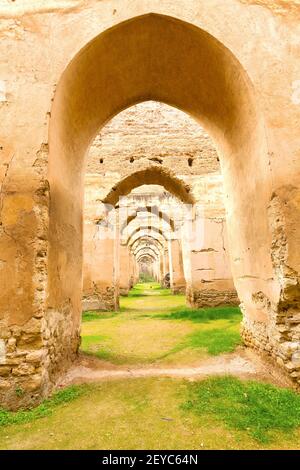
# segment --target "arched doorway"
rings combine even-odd
[[[57,89],[51,114],[49,141],[49,176],[51,195],[49,269],[48,276],[49,289],[47,322],[51,325],[50,332],[59,331],[53,344],[55,360],[47,366],[50,379],[60,372],[57,363],[62,363],[62,370],[76,353],[79,341],[81,303],[83,173],[85,166],[85,155],[94,136],[109,119],[130,105],[150,99],[170,104],[188,113],[202,124],[217,142],[224,176],[231,253],[235,283],[244,309],[246,334],[250,337],[255,333],[255,322],[269,324],[269,305],[260,301],[260,293],[273,302],[277,302],[278,288],[274,279],[270,254],[270,234],[268,226],[267,210],[271,194],[271,181],[263,123],[257,104],[254,90],[242,66],[225,46],[201,29],[171,17],[149,14],[129,20],[102,33],[79,52],[65,70]],[[267,327],[262,335],[268,343]],[[107,202],[115,200],[115,190]]]

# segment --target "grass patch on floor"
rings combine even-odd
[[[186,320],[191,321],[197,323],[206,323],[215,320],[224,320],[241,321],[242,315],[239,307],[231,306],[225,306],[221,307],[214,307],[208,308],[194,309],[186,307],[175,309],[168,314],[162,315],[156,316],[163,319],[172,320]]]
[[[81,345],[83,349],[88,349],[92,347],[101,343],[107,339],[107,336],[103,335],[84,335],[83,337],[82,335],[82,340]]]
[[[58,392],[57,402],[46,415],[36,412],[28,418],[12,418],[9,426],[0,426],[0,449],[54,449],[121,449],[165,449],[169,450],[192,449],[300,449],[299,408],[299,396],[290,391],[273,387],[256,382],[242,382],[228,377],[195,382],[179,379],[157,378],[121,379],[86,385],[82,388],[70,388],[75,392],[75,396],[64,397],[65,390]],[[265,432],[268,436],[267,443],[264,438]]]
[[[171,293],[170,289],[165,289],[161,288],[160,284],[152,282],[153,283],[141,283],[137,284],[129,291],[128,296],[129,298],[142,297],[158,295],[161,296],[171,295]]]
[[[187,358],[186,366],[192,358],[204,359],[207,355],[216,356],[220,354],[232,352],[241,344],[241,338],[239,332],[239,325],[227,326],[220,328],[211,328],[199,329],[191,333],[183,335],[179,330],[176,337],[176,331],[161,329],[159,325],[155,325],[152,323],[151,336],[144,338],[143,330],[140,330],[132,325],[127,328],[124,325],[125,332],[122,338],[115,338],[114,333],[111,337],[100,335],[90,335],[82,336],[82,343],[81,347],[82,351],[117,365],[138,365],[158,363],[162,366],[166,359],[170,359],[165,363],[169,363],[172,356],[175,362],[179,353],[182,358],[184,352]],[[159,335],[162,330],[165,334],[165,338]]]
[[[116,312],[94,311],[87,311],[82,313],[82,322],[87,322],[97,320],[101,320],[115,317],[120,312]]]
[[[57,407],[61,405],[66,404],[80,397],[85,391],[85,386],[71,386],[62,390],[56,391],[50,399],[46,400],[36,407],[26,410],[20,410],[16,412],[8,411],[0,408],[0,426],[6,426],[16,424],[20,424],[29,423],[37,419],[45,417],[50,415],[55,409]]]
[[[188,308],[185,304],[185,297],[181,295],[172,295],[168,289],[161,289],[158,283],[139,283],[131,290],[129,297],[120,297],[121,311],[117,312],[102,314],[87,312],[82,328],[82,341],[81,350],[86,353],[94,355],[103,360],[115,365],[141,366],[151,364],[163,365],[192,366],[197,364],[208,356],[234,351],[235,347],[240,344],[239,326],[242,316],[238,307],[222,307],[199,309]]]
[[[201,331],[197,331],[188,336],[185,347],[194,348],[192,349],[206,348],[208,354],[213,356],[229,352],[233,352],[237,346],[241,344],[241,338],[239,332],[228,328],[218,328],[207,330]]]
[[[212,356],[216,356],[220,354],[232,352],[236,349],[237,346],[241,344],[241,338],[238,330],[228,327],[224,328],[216,328],[212,329],[198,330],[186,336],[182,342],[177,344],[173,349],[166,353],[161,355],[160,359],[165,359],[171,355],[174,355],[185,350],[195,350],[199,352],[202,350],[207,354]]]
[[[201,382],[195,383],[190,386],[190,397],[183,405],[183,409],[194,413],[201,417],[210,415],[231,429],[244,431],[261,444],[266,444],[274,441],[276,432],[291,432],[300,426],[300,395],[291,390],[253,381],[244,382],[232,377],[224,377],[220,378],[214,378]]]
[[[111,338],[103,335],[96,334],[94,335],[82,335],[81,340],[81,350],[85,352],[86,354],[95,356],[102,360],[117,364],[122,364],[127,362],[128,358],[121,356],[123,355],[118,355],[112,350],[110,346]]]

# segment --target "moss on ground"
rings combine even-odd
[[[233,351],[240,342],[239,327],[241,319],[241,311],[236,307],[223,307],[200,309],[193,309],[186,307],[184,295],[172,295],[169,289],[161,289],[158,283],[136,284],[127,297],[120,298],[121,311],[102,314],[90,312],[83,317],[84,321],[82,329],[82,351],[94,355],[103,360],[116,365],[134,365],[141,366],[149,364],[168,365],[172,364],[181,365],[195,364],[210,355],[215,355]]]
[[[287,433],[290,437],[292,432],[300,426],[300,396],[295,391],[253,381],[242,382],[235,377],[213,378],[202,382],[194,383],[189,389],[189,400],[183,405],[183,409],[191,411],[200,417],[210,416],[218,420],[231,429],[244,431],[260,443],[265,444],[273,442],[276,438],[276,432]]]
[[[29,423],[36,420],[36,419],[45,417],[50,415],[59,406],[70,402],[77,398],[83,394],[85,390],[85,386],[71,386],[64,389],[58,391],[53,394],[51,398],[46,400],[42,403],[36,407],[30,409],[24,410],[20,410],[16,412],[11,412],[0,408],[0,426],[6,426],[16,424],[20,424]]]
[[[68,398],[59,395],[52,405],[49,413],[43,414],[32,411],[29,419],[20,414],[8,413],[9,417],[5,425],[0,426],[0,449],[7,449],[203,449],[300,449],[299,410],[300,397],[291,391],[255,382],[244,382],[228,377],[221,377],[198,382],[190,382],[186,380],[161,378],[126,379],[103,382],[96,384],[72,387],[72,393],[66,389]]]
[[[213,377],[207,380],[195,382],[179,379],[157,378],[142,378],[113,380],[90,385],[72,386],[57,392],[50,398],[34,409],[11,412],[0,410],[0,449],[171,449],[300,449],[300,396],[293,391],[254,381],[241,381],[232,377]],[[209,356],[231,351],[240,343],[239,328],[241,317],[239,309],[230,307],[197,310],[186,308],[184,296],[172,296],[168,290],[161,290],[157,284],[137,285],[129,297],[121,299],[122,311],[105,313],[85,312],[82,333],[82,350],[111,363],[129,365],[166,364],[191,366]]]

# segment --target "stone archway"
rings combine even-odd
[[[140,280],[141,273],[145,273],[155,280],[158,280],[157,265],[157,257],[153,255],[150,253],[144,252],[146,253],[142,253],[136,257],[136,261],[138,266],[138,280]]]
[[[115,206],[118,201],[120,196],[124,196],[130,193],[134,189],[140,186],[149,184],[160,185],[179,199],[187,204],[193,204],[195,200],[190,191],[190,187],[186,184],[174,174],[162,167],[152,166],[144,170],[136,171],[120,181],[117,185],[113,187],[107,196],[102,200],[106,204],[110,204]]]
[[[126,242],[127,245],[130,249],[136,242],[136,241],[140,239],[140,238],[147,237],[154,240],[162,247],[167,240],[167,237],[156,227],[147,228],[143,228],[139,227],[134,233],[130,234]]]
[[[138,256],[142,254],[153,254],[153,255],[156,259],[159,254],[154,248],[150,247],[139,247],[134,254],[136,256]]]
[[[294,316],[293,307],[299,307],[299,285],[296,271],[288,267],[289,250],[286,236],[291,237],[292,228],[284,220],[289,217],[290,205],[284,207],[284,201],[291,199],[289,192],[283,188],[273,192],[263,120],[255,91],[242,65],[224,45],[202,29],[177,19],[157,14],[147,14],[122,23],[102,33],[84,47],[69,64],[58,85],[51,113],[49,137],[50,229],[49,267],[42,282],[48,285],[46,306],[38,312],[43,315],[41,342],[45,354],[37,357],[41,380],[33,395],[25,393],[23,403],[37,400],[49,393],[57,377],[76,355],[79,339],[81,304],[82,239],[82,209],[84,157],[93,138],[97,132],[111,117],[132,104],[152,99],[172,105],[188,113],[202,124],[215,140],[218,146],[224,176],[230,245],[234,278],[244,313],[244,336],[247,342],[269,351],[286,363],[289,356],[287,341],[294,336],[284,335],[277,329],[277,322],[285,323],[285,318]],[[28,315],[23,314],[25,322],[33,317],[31,307],[35,301],[30,296],[27,303]],[[37,296],[37,301],[45,302],[44,298]],[[291,265],[297,265],[295,256]],[[44,232],[39,239],[45,240]]]
[[[159,167],[152,165],[142,170],[134,171],[128,176],[121,178],[107,194],[101,196],[101,218],[96,223],[103,228],[107,226],[109,237],[105,236],[106,230],[99,232],[95,232],[95,221],[90,221],[88,235],[85,239],[86,256],[84,260],[83,281],[83,310],[119,310],[119,295],[127,295],[133,283],[135,269],[130,250],[129,241],[136,233],[140,233],[140,229],[145,230],[155,225],[154,230],[165,235],[175,231],[175,221],[171,216],[174,206],[173,202],[174,193],[181,198],[181,202],[190,204],[195,201],[190,186],[164,166]],[[128,198],[124,196],[144,185],[158,188],[162,191],[161,198],[166,198],[165,208],[168,213],[163,211],[163,205],[159,208],[155,197],[156,204],[139,207],[140,199],[135,202],[131,201],[135,193]],[[166,249],[160,259],[160,273],[159,277],[162,283],[165,275],[170,250]],[[116,226],[119,240],[111,240],[111,236],[115,233]],[[179,266],[181,273],[183,261]],[[181,259],[179,251],[177,257]],[[178,213],[178,204],[176,208]],[[168,190],[172,191],[172,195]]]
[[[276,292],[276,280],[272,281],[273,272],[270,254],[270,233],[268,225],[267,210],[272,190],[263,122],[257,104],[254,90],[245,71],[228,49],[205,31],[176,19],[156,14],[149,14],[125,22],[102,33],[77,54],[65,71],[58,86],[51,114],[50,137],[49,177],[51,193],[49,272],[49,299],[53,323],[67,325],[68,336],[60,338],[57,344],[60,356],[65,358],[65,364],[75,351],[79,338],[80,316],[80,295],[82,236],[82,205],[84,157],[91,142],[101,126],[116,114],[130,105],[149,99],[161,101],[179,108],[199,120],[216,141],[219,150],[224,177],[227,202],[230,247],[233,261],[233,272],[239,296],[243,303],[247,335],[256,334],[255,322],[269,322],[269,308],[257,302],[258,293],[263,292],[265,297],[276,303],[278,296]],[[115,187],[104,202],[113,203],[119,198]],[[130,186],[126,180],[121,190],[123,195]],[[256,332],[265,342],[270,341],[264,333]],[[142,173],[138,176],[148,182]],[[109,92],[110,83],[114,93]],[[60,344],[65,344],[62,353]],[[89,81],[90,87],[84,86]]]
[[[157,247],[162,248],[163,248],[163,244],[162,243],[159,239],[154,237],[153,234],[151,235],[142,235],[142,236],[135,239],[131,244],[131,248],[133,249],[138,245],[140,240],[147,242],[149,241],[151,243],[155,244]]]
[[[120,233],[122,234],[123,232],[129,224],[129,223],[138,217],[138,212],[145,214],[149,213],[157,216],[162,220],[170,224],[171,229],[174,230],[175,224],[173,219],[169,215],[162,211],[156,206],[149,206],[145,208],[144,207],[138,208],[136,208],[132,214],[128,216],[120,228]]]

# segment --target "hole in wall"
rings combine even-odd
[[[152,161],[156,163],[162,164],[163,162],[164,161],[160,158],[156,157],[153,157],[148,159],[150,161]]]

